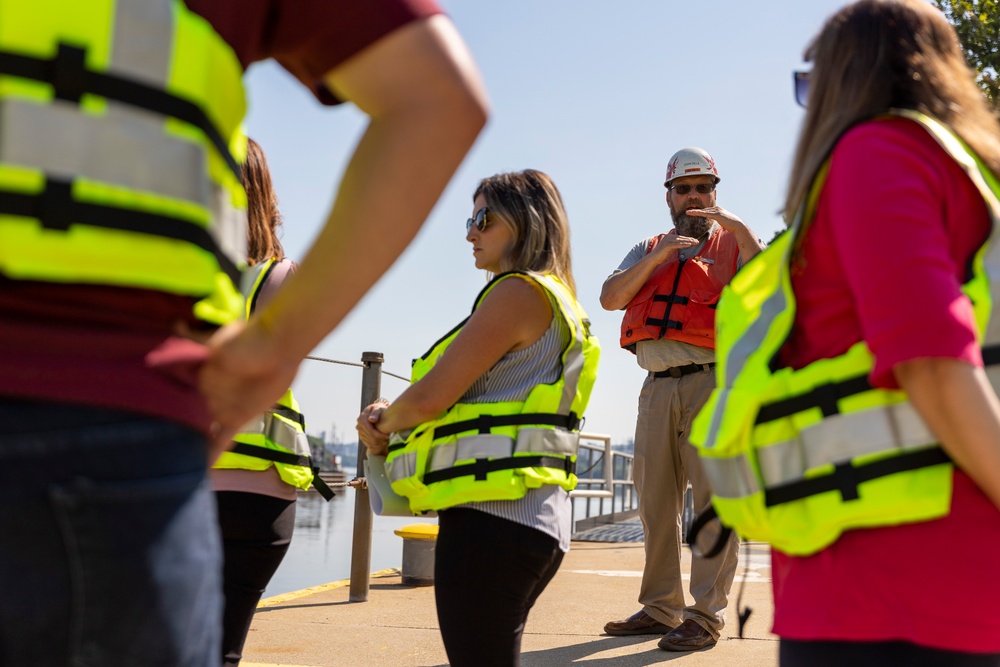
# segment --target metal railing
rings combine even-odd
[[[601,434],[581,433],[577,462],[578,485],[570,494],[573,504],[574,533],[599,525],[619,522],[637,516],[638,499],[633,483],[633,454],[613,450],[610,436]]]
[[[582,433],[577,463],[578,485],[570,494],[574,504],[574,534],[597,526],[625,521],[638,516],[638,499],[633,478],[634,454],[613,450],[609,436]],[[689,529],[695,518],[692,487],[688,485],[684,493],[681,520],[682,539],[686,540]],[[596,500],[598,505],[595,512],[591,502]],[[606,465],[606,461],[611,461],[611,466]]]

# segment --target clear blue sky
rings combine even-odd
[[[562,192],[571,221],[574,271],[581,300],[605,349],[584,430],[611,435],[615,442],[631,438],[643,372],[617,344],[621,314],[603,311],[598,300],[602,283],[636,241],[671,228],[662,185],[667,159],[678,147],[701,146],[713,154],[721,173],[717,203],[742,217],[765,241],[781,226],[777,215],[802,114],[792,98],[792,70],[803,68],[801,54],[826,17],[844,3],[825,0],[682,2],[648,0],[613,3],[584,0],[439,0],[463,34],[484,76],[493,104],[492,118],[413,245],[346,320],[312,354],[357,363],[363,351],[383,352],[386,370],[408,377],[410,362],[467,314],[474,298],[486,281],[476,268],[463,230],[478,179],[501,171],[535,168],[550,173]],[[318,230],[351,149],[363,129],[364,117],[348,105],[325,109],[281,67],[268,63],[253,66],[248,76],[249,102],[248,133],[260,142],[268,156],[285,220],[284,245],[290,258],[301,258]],[[335,428],[338,440],[355,441],[353,426],[360,407],[361,371],[357,368],[306,360],[294,387],[312,435]],[[407,386],[400,379],[383,377],[382,394],[391,400]],[[385,183],[385,197],[393,196],[392,183]]]

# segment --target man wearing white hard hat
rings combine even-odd
[[[708,507],[711,497],[695,450],[687,438],[691,422],[715,386],[714,311],[722,290],[740,267],[763,249],[760,241],[739,217],[716,205],[716,185],[721,181],[713,158],[701,148],[680,149],[669,161],[665,178],[666,200],[675,228],[650,237],[634,246],[613,274],[602,284],[601,305],[608,310],[626,309],[621,331],[621,346],[635,354],[638,364],[648,372],[640,394],[635,439],[634,477],[645,541],[645,564],[639,597],[642,609],[626,619],[605,624],[607,635],[663,634],[659,647],[671,651],[690,651],[714,646],[723,626],[727,600],[737,564],[737,540],[733,535],[721,554],[713,558],[694,558],[689,588],[695,604],[686,605],[680,568],[681,544],[680,517],[687,483],[692,483],[696,513]]]

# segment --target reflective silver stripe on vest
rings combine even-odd
[[[9,99],[0,103],[0,162],[19,165],[40,170],[51,176],[64,180],[80,177],[95,181],[112,183],[131,189],[198,203],[211,210],[212,201],[205,187],[204,148],[198,144],[183,142],[164,134],[162,118],[153,127],[148,117],[152,114],[126,109],[118,109],[134,116],[143,115],[143,119],[100,117],[81,114],[75,106],[59,99],[43,106]]]
[[[478,434],[462,437],[454,442],[435,445],[430,451],[427,471],[438,471],[452,468],[460,461],[484,459],[494,460],[510,458],[514,454],[546,454],[568,456],[576,456],[579,440],[579,433],[553,429],[523,428],[518,431],[516,443],[514,439],[508,436],[489,434]]]
[[[522,428],[518,432],[514,452],[521,454],[529,453],[576,456],[579,445],[579,432],[573,432],[560,429]]]
[[[713,494],[722,498],[739,498],[749,496],[760,492],[760,488],[756,480],[755,475],[745,455],[741,454],[730,458],[701,457],[700,463],[710,485]]]
[[[241,276],[241,284],[239,287],[241,293],[248,304],[252,301],[255,295],[255,286],[257,286],[257,281],[261,273],[268,269],[274,260],[267,260],[248,267],[244,270]],[[257,288],[262,289],[263,283]]]
[[[171,2],[150,2],[146,0],[115,0],[114,28],[110,67],[115,73],[142,79],[161,88],[165,87],[172,54],[172,29],[173,22]]]
[[[417,452],[405,452],[397,455],[391,460],[387,459],[385,465],[386,473],[390,483],[415,477],[417,473]]]
[[[51,177],[69,181],[78,177],[194,203],[210,211],[214,224],[208,230],[227,256],[241,260],[245,255],[246,242],[243,212],[233,209],[228,191],[211,181],[207,173],[207,145],[166,134],[164,116],[111,101],[102,115],[85,114],[77,104],[56,98],[43,105],[15,99],[0,100],[0,162],[41,170]],[[165,88],[172,58],[173,22],[171,3],[142,0],[116,0],[113,41],[108,72],[140,80],[145,84]]]
[[[564,415],[570,413],[584,365],[584,357],[583,353],[585,330],[584,323],[580,320],[572,302],[568,300],[564,294],[565,288],[557,280],[550,278],[545,278],[539,281],[547,288],[547,292],[555,297],[559,304],[562,316],[570,326],[571,342],[563,356],[563,392],[557,412]]]
[[[761,343],[766,336],[775,318],[787,309],[788,303],[783,287],[780,283],[778,287],[762,304],[759,316],[734,345],[725,360],[725,374],[724,383],[717,394],[718,397],[707,434],[706,444],[711,444],[716,442],[725,412],[729,390],[742,372],[750,355],[759,349]],[[795,234],[802,221],[803,213],[801,209],[786,234]],[[783,263],[789,261],[788,256],[793,245],[789,244],[781,259]]]
[[[304,433],[295,426],[270,412],[263,415],[249,422],[239,430],[241,434],[261,434],[271,441],[301,456],[310,456],[311,452],[308,444],[308,440]]]
[[[482,459],[505,459],[513,455],[514,439],[508,436],[488,434],[478,434],[460,438],[456,441],[433,446],[430,450],[427,471],[438,471],[453,468],[458,461]]]
[[[761,446],[756,450],[760,474],[766,486],[770,487],[804,479],[806,472],[824,466],[845,462],[860,456],[895,450],[899,452],[935,445],[938,441],[909,402],[876,407],[850,413],[833,415],[801,431],[797,439]],[[862,432],[865,437],[857,437]]]

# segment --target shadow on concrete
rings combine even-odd
[[[694,652],[670,652],[660,649],[657,645],[658,637],[614,637],[607,636],[597,638],[592,641],[563,647],[522,653],[522,667],[546,667],[554,665],[569,665],[585,659],[587,667],[641,667],[664,663],[685,657]],[[648,644],[649,650],[644,652],[630,655],[621,655],[619,650],[622,646]],[[609,651],[617,652],[605,658],[594,658],[590,657]]]

